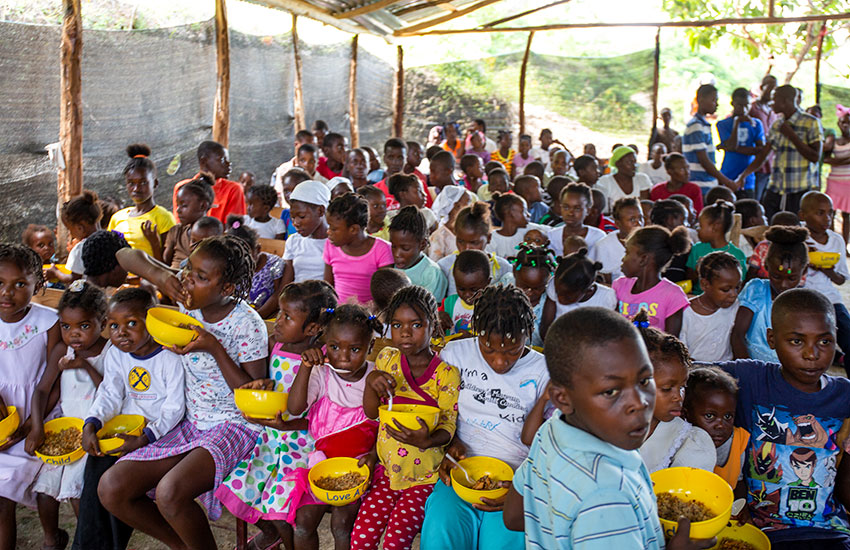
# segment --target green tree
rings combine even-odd
[[[794,23],[775,25],[731,25],[688,29],[687,33],[692,47],[710,47],[715,41],[724,36],[729,37],[735,47],[748,53],[752,58],[763,57],[772,58],[787,57],[792,60],[792,68],[785,76],[785,83],[789,83],[804,62],[815,58],[820,32],[824,33],[823,54],[826,55],[837,46],[833,34],[840,29],[850,29],[850,21],[841,21]],[[664,0],[664,8],[673,19],[686,20],[711,20],[729,18],[745,18],[768,17],[769,0]],[[775,0],[774,16],[835,14],[846,11],[848,0]]]

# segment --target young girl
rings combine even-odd
[[[490,208],[486,202],[475,202],[470,206],[463,208],[458,214],[455,223],[456,252],[441,259],[437,262],[448,280],[447,295],[457,294],[457,289],[453,274],[453,268],[459,253],[468,250],[479,250],[486,253],[489,259],[491,268],[491,281],[498,282],[513,270],[508,260],[491,252],[484,252],[491,239]]]
[[[618,230],[607,234],[595,244],[591,252],[591,257],[602,264],[601,273],[602,280],[605,284],[609,284],[614,280],[622,276],[621,267],[622,260],[625,253],[625,242],[633,231],[643,226],[644,219],[639,201],[633,197],[624,197],[616,201],[612,209],[612,215]]]
[[[404,206],[393,219],[390,225],[390,239],[394,263],[393,267],[401,270],[406,274],[413,284],[422,286],[429,290],[437,300],[441,301],[446,296],[447,280],[439,266],[425,254],[428,244],[428,231],[425,218],[416,206]]]
[[[541,332],[541,322],[543,318],[544,305],[546,300],[542,299],[546,293],[550,279],[557,266],[556,261],[551,250],[538,246],[521,243],[517,252],[516,257],[511,260],[513,267],[512,275],[514,284],[526,294],[532,306],[535,319],[535,327],[530,342],[531,347],[543,347],[543,338]]]
[[[257,231],[260,238],[284,240],[287,238],[287,224],[282,219],[270,217],[269,213],[276,205],[278,198],[276,190],[271,185],[254,185],[245,194],[247,218],[245,220],[246,225]]]
[[[57,315],[52,309],[30,302],[32,297],[44,284],[42,266],[44,261],[36,252],[26,246],[14,244],[0,244],[0,374],[3,380],[0,384],[0,410],[5,411],[7,406],[15,406],[21,419],[20,427],[6,441],[0,442],[0,548],[11,549],[16,548],[16,502],[32,507],[37,503],[30,488],[41,467],[40,460],[26,453],[24,438],[32,425],[30,414],[31,398],[46,367],[47,359],[61,339]]]
[[[71,237],[76,243],[70,251],[66,261],[66,268],[72,273],[66,274],[53,267],[47,270],[45,274],[46,278],[59,280],[62,284],[68,284],[82,277],[84,273],[84,266],[82,260],[83,243],[92,234],[101,229],[100,222],[102,211],[98,201],[98,196],[94,191],[84,190],[82,194],[69,200],[63,204],[60,210],[60,218],[68,230]]]
[[[529,222],[529,215],[525,200],[517,194],[509,193],[503,194],[495,193],[493,211],[503,225],[497,230],[492,232],[490,240],[487,245],[486,250],[502,257],[513,256],[517,245],[523,242],[526,232],[535,228],[544,234],[548,233],[548,227]]]
[[[283,255],[284,267],[282,285],[309,280],[322,280],[324,273],[324,265],[322,255],[327,238],[327,225],[325,221],[325,212],[330,200],[330,194],[326,186],[316,181],[308,181],[300,183],[291,194],[289,199],[291,218],[297,232],[289,236]]]
[[[387,212],[387,198],[383,191],[373,185],[368,185],[358,189],[357,193],[368,201],[368,224],[366,229],[367,235],[389,241],[389,226],[385,223]]]
[[[49,228],[43,225],[29,224],[22,233],[22,243],[36,252],[39,256],[44,264],[54,263],[60,261],[56,255],[55,244],[55,235]]]
[[[26,451],[31,454],[44,443],[43,422],[51,409],[49,396],[58,379],[61,416],[86,418],[97,388],[103,379],[104,358],[110,346],[109,341],[101,335],[106,315],[106,298],[102,289],[81,280],[72,284],[63,294],[57,307],[62,342],[54,348],[31,402],[31,428],[26,441]],[[43,466],[33,487],[37,499],[39,516],[45,534],[43,548],[64,548],[69,535],[58,527],[59,501],[70,500],[74,510],[78,516],[86,457],[69,465]]]
[[[472,325],[478,337],[450,341],[441,353],[442,360],[449,364],[458,365],[461,373],[461,387],[458,397],[457,432],[446,453],[457,460],[473,456],[496,457],[516,469],[530,450],[520,439],[525,417],[542,396],[549,379],[543,355],[526,347],[534,328],[533,310],[525,294],[513,285],[498,285],[484,290],[476,304]],[[439,479],[427,501],[420,548],[427,550],[486,548],[491,549],[512,549],[524,547],[524,534],[507,530],[502,519],[503,500],[482,499],[480,504],[471,505],[460,499],[451,488],[450,471],[455,465],[445,458],[439,468]],[[510,482],[502,482],[502,486],[510,486]]]
[[[650,473],[670,467],[692,467],[712,471],[716,463],[715,448],[711,438],[703,429],[692,425],[682,418],[682,405],[691,361],[686,347],[675,337],[650,326],[647,310],[641,310],[635,317],[633,321],[640,331],[646,345],[653,367],[656,390],[656,399],[648,437],[639,450]]]
[[[465,146],[466,144],[466,155],[474,155],[481,159],[484,164],[490,162],[491,158],[491,154],[486,149],[484,135],[481,131],[473,131],[467,134]]]
[[[166,235],[162,258],[158,258],[173,269],[180,269],[181,265],[191,252],[192,239],[191,230],[196,221],[205,216],[214,202],[213,180],[212,176],[202,173],[196,178],[182,185],[177,193],[177,202],[175,210],[179,224],[169,229]]]
[[[515,175],[514,158],[517,152],[511,148],[512,142],[512,133],[508,130],[499,130],[497,139],[498,149],[491,153],[491,160],[501,163],[509,175],[512,181]]]
[[[368,375],[375,366],[367,360],[377,333],[381,333],[383,327],[377,318],[360,305],[345,304],[325,312],[324,343],[328,361],[321,350],[314,348],[305,351],[301,358],[302,362],[290,389],[288,411],[290,415],[300,415],[306,411],[310,433],[315,441],[315,450],[308,455],[308,463],[310,467],[327,458],[339,456],[358,457],[373,468],[375,459],[373,453],[378,427],[377,423],[369,419],[363,409],[363,398]],[[331,525],[336,549],[349,548],[352,527],[360,505],[360,499],[343,507],[333,507],[315,500],[306,481],[308,468],[300,468],[295,472],[303,494],[293,496],[293,504],[296,508],[294,545],[298,550],[319,549],[318,526],[324,514],[332,508]]]
[[[534,156],[532,156],[530,152],[532,148],[532,139],[530,135],[522,134],[519,139],[519,149],[517,154],[513,158],[512,163],[515,175],[523,174],[524,168],[536,160]]]
[[[704,430],[711,438],[716,449],[716,464],[713,472],[722,477],[735,490],[743,468],[750,435],[743,427],[734,427],[738,389],[737,383],[734,378],[724,371],[716,367],[699,367],[690,371],[687,384],[683,406],[683,411],[688,422]]]
[[[307,428],[307,419],[291,416],[282,410],[274,420],[246,419],[264,427],[257,439],[251,456],[237,465],[216,492],[216,497],[237,517],[260,527],[261,532],[252,538],[249,548],[258,549],[271,548],[282,540],[286,549],[293,549],[293,525],[298,501],[293,503],[290,497],[302,489],[291,476],[299,468],[308,468],[307,455],[314,451],[314,440]],[[244,387],[271,389],[288,394],[301,363],[301,354],[313,345],[321,329],[323,317],[337,306],[336,294],[325,281],[310,281],[286,285],[280,295],[280,315],[277,320],[269,343],[271,348],[269,378],[251,382]]]
[[[850,108],[840,105],[836,105],[837,125],[840,133],[838,137],[831,136],[827,137],[824,144],[824,162],[830,165],[830,171],[827,180],[827,194],[832,198],[835,208],[842,212],[843,222],[843,236],[845,243],[850,241]]]
[[[130,248],[119,252],[119,259],[126,268],[155,283],[162,292],[181,305],[180,309],[203,324],[196,339],[183,348],[172,348],[181,356],[185,374],[186,418],[165,436],[128,455],[107,471],[100,483],[99,493],[106,508],[124,522],[151,535],[170,547],[214,548],[216,543],[202,509],[194,502],[197,497],[213,521],[221,515],[221,503],[213,496],[225,475],[250,454],[258,435],[235,406],[233,390],[254,379],[265,377],[268,351],[266,328],[260,316],[246,303],[254,270],[252,252],[242,239],[225,235],[201,241],[189,257],[181,280],[163,265]],[[152,501],[146,494],[156,488],[156,502]]]
[[[731,229],[733,222],[734,206],[730,203],[721,200],[704,208],[698,218],[699,225],[698,232],[699,241],[691,249],[687,263],[688,277],[695,281],[693,293],[699,295],[702,291],[696,269],[698,260],[709,253],[720,251],[726,252],[734,256],[740,262],[742,275],[747,269],[747,259],[743,252],[726,238],[727,233]]]
[[[458,162],[464,153],[464,144],[460,137],[460,129],[458,124],[455,120],[450,122],[446,122],[443,126],[443,130],[445,138],[440,144],[440,146],[443,150],[447,151],[453,155]]]
[[[553,277],[546,287],[546,298],[542,313],[541,326],[541,336],[545,338],[548,328],[556,318],[574,309],[593,306],[614,310],[617,306],[617,297],[614,291],[609,287],[596,283],[597,275],[602,266],[601,263],[592,261],[588,256],[586,247],[577,252],[563,257],[559,262]]]
[[[690,182],[690,170],[688,162],[682,154],[677,152],[672,152],[664,157],[664,167],[669,177],[668,181],[655,184],[650,191],[649,198],[653,201],[665,200],[674,195],[683,195],[691,199],[693,207],[698,215],[703,208],[703,197],[701,189],[697,184]]]
[[[808,265],[808,250],[806,243],[809,234],[807,228],[788,226],[773,226],[765,233],[765,237],[770,243],[764,264],[768,274],[768,279],[752,279],[745,285],[738,298],[740,304],[732,330],[731,343],[734,359],[749,358],[772,362],[778,362],[776,351],[768,344],[767,331],[771,326],[772,303],[779,294],[800,285]]]
[[[734,256],[725,252],[713,252],[701,258],[697,265],[702,294],[690,300],[690,307],[684,310],[680,338],[689,350],[692,358],[700,362],[712,362],[729,361],[733,359],[730,335],[739,307],[737,299],[741,286],[741,275],[740,264]]]
[[[230,216],[226,233],[242,239],[251,248],[254,265],[254,273],[248,298],[248,302],[264,319],[273,317],[277,312],[279,292],[282,287],[282,279],[284,268],[284,262],[279,256],[261,251],[257,232],[246,224],[243,217]]]
[[[127,147],[126,151],[130,159],[123,171],[127,192],[135,205],[115,213],[110,220],[107,230],[116,230],[122,233],[131,247],[141,250],[156,258],[162,255],[162,237],[176,223],[170,211],[155,204],[154,191],[159,184],[154,162],[150,159],[151,149],[145,144],[134,144]]]
[[[686,228],[680,227],[671,232],[662,226],[648,226],[636,230],[626,242],[626,253],[623,259],[621,268],[624,275],[612,283],[612,288],[616,292],[619,312],[631,320],[642,309],[647,309],[651,326],[677,336],[681,328],[683,309],[689,306],[688,299],[681,287],[661,277],[661,273],[667,266],[674,255],[686,253],[690,247],[690,242]]]
[[[376,469],[371,489],[364,499],[352,532],[352,550],[376,550],[383,534],[385,548],[409,549],[423,522],[425,502],[438,478],[437,470],[445,454],[445,449],[455,434],[460,376],[457,368],[444,362],[430,348],[431,337],[438,327],[436,302],[432,294],[422,287],[408,286],[394,295],[385,313],[389,322],[392,346],[384,348],[378,356],[375,370],[368,375],[362,404],[368,417],[377,419],[379,406],[391,397],[393,404],[420,404],[440,408],[437,426],[431,429],[421,422],[422,428],[416,430],[393,424],[380,424],[376,449],[381,463]]]
[[[429,239],[430,244],[428,254],[430,258],[436,262],[449,255],[457,249],[457,244],[455,234],[455,224],[458,214],[471,203],[475,201],[473,194],[459,186],[447,187],[438,195],[433,204],[432,209],[439,222],[437,229],[430,234]]]
[[[564,253],[562,242],[565,236],[575,235],[583,237],[588,245],[588,250],[592,252],[595,244],[605,237],[605,232],[596,227],[583,224],[588,214],[588,210],[593,201],[591,189],[587,185],[576,183],[570,183],[563,188],[560,195],[561,214],[564,224],[548,231],[548,235],[552,248],[559,257]]]
[[[649,218],[651,224],[664,227],[671,232],[677,228],[686,225],[688,213],[684,204],[676,200],[670,199],[662,199],[654,203]],[[672,282],[679,282],[687,279],[687,264],[688,254],[681,254],[673,257],[667,268],[661,274]],[[682,197],[688,200],[687,197]]]
[[[323,260],[325,264],[324,279],[337,290],[341,304],[352,298],[364,304],[372,300],[369,284],[372,274],[379,268],[392,265],[393,261],[391,246],[387,241],[367,235],[366,230],[368,223],[368,205],[366,200],[360,196],[350,193],[334,199],[329,205],[326,217],[328,224],[328,238],[323,253]]]

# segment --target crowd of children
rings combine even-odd
[[[256,184],[250,172],[231,182],[228,149],[208,140],[198,147],[199,174],[174,186],[172,212],[154,203],[157,169],[147,145],[131,144],[123,173],[132,206],[120,209],[89,190],[62,205],[59,216],[72,240],[67,255],[57,250],[53,231],[42,225],[27,226],[22,244],[0,244],[0,414],[16,406],[21,425],[0,447],[0,550],[16,548],[15,506],[37,506],[45,549],[124,549],[136,529],[175,549],[215,548],[210,522],[224,509],[256,527],[249,549],[319,549],[319,524],[327,513],[336,549],[409,549],[420,532],[422,549],[611,548],[709,548],[716,541],[690,540],[687,519],[665,541],[649,474],[669,467],[687,466],[716,472],[745,501],[734,517],[765,530],[776,548],[850,548],[850,470],[841,453],[849,449],[850,381],[826,373],[850,352],[850,315],[837,288],[848,279],[846,239],[832,229],[835,203],[843,210],[850,109],[839,113],[840,136],[827,145],[832,167],[827,194],[815,189],[801,195],[797,211],[780,211],[768,221],[759,202],[704,183],[712,177],[733,187],[735,175],[706,167],[694,133],[652,145],[649,162],[639,168],[634,146],[617,146],[606,163],[590,146],[577,159],[544,129],[540,147],[503,129],[494,143],[479,120],[464,135],[455,121],[434,129],[428,148],[393,137],[383,147],[384,166],[372,148],[345,149],[345,139],[318,120],[313,131],[299,131],[293,158],[276,169],[270,185]],[[333,508],[314,497],[308,479],[309,469],[328,457],[352,457],[369,468],[369,490],[359,500]],[[466,457],[500,458],[516,473],[505,497],[468,504],[453,491],[451,470]],[[43,464],[33,455],[45,441],[44,422],[59,415],[81,418],[84,459],[60,467]],[[196,338],[184,347],[163,347],[146,331],[146,312],[157,303],[169,304],[197,320]],[[723,148],[743,154],[765,139],[745,113],[749,102],[737,90]],[[247,418],[235,405],[234,389],[266,389],[289,394],[286,408],[270,419]],[[117,414],[144,415],[147,427],[108,456],[101,452],[96,433]],[[439,410],[435,424],[415,428],[378,422],[378,409],[387,403],[427,405]],[[79,520],[74,535],[59,528],[59,505],[70,501]],[[56,310],[38,304],[45,285],[62,292]],[[700,113],[716,108],[716,91],[699,89]],[[837,263],[810,259],[811,252],[833,254]],[[739,163],[745,190],[752,165]]]

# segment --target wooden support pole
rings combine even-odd
[[[295,132],[306,129],[307,128],[303,97],[302,76],[302,63],[298,45],[297,20],[297,15],[292,14],[292,35],[294,59],[295,71],[294,94],[294,118]]]
[[[653,130],[653,134],[657,127],[658,115],[658,101],[660,72],[660,35],[661,29],[660,26],[657,30],[655,39],[654,62],[653,90],[652,94],[653,108],[653,120],[652,124]]]
[[[555,0],[555,1],[545,5],[527,10],[493,21],[481,25],[481,27],[491,27],[535,13],[553,7],[570,2],[572,0]]]
[[[816,56],[815,81],[815,103],[820,105],[821,93],[821,85],[819,77],[823,44],[826,32],[827,22],[824,22],[819,33],[818,40],[818,48]]]
[[[375,2],[353,9],[332,14],[334,18],[341,19],[350,18],[371,13],[378,10],[385,8],[399,1],[400,0],[377,0]]]
[[[357,94],[357,69],[358,47],[358,41],[359,35],[355,34],[352,39],[350,59],[349,78],[349,115],[350,129],[351,147],[355,148],[359,147],[359,120]]]
[[[64,11],[61,40],[60,75],[60,119],[59,140],[65,168],[58,171],[57,192],[57,200],[60,205],[74,196],[81,194],[83,187],[82,155],[83,145],[82,101],[81,92],[81,73],[82,33],[81,4],[80,0],[63,0]],[[58,251],[64,251],[70,237],[63,223],[57,223]]]
[[[401,138],[403,134],[404,93],[404,77],[403,50],[402,45],[397,45],[397,67],[395,73],[395,83],[393,93],[393,102],[394,106],[393,115],[393,136]]]
[[[525,134],[525,98],[526,78],[527,68],[531,46],[534,35],[534,31],[531,31],[528,36],[527,42],[521,65],[519,84],[519,131],[520,135]]]
[[[768,11],[768,17],[772,17],[771,18],[775,17],[775,0],[769,0]]]
[[[227,18],[226,0],[215,0],[216,63],[217,71],[217,83],[214,107],[214,115],[212,136],[215,141],[228,148],[229,137],[230,109],[229,97],[230,81],[230,53],[229,34]]]

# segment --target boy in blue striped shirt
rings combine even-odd
[[[525,530],[526,549],[635,549],[660,550],[665,544],[649,473],[637,450],[648,435],[655,401],[653,368],[639,333],[630,322],[612,310],[588,307],[575,310],[557,319],[547,333],[544,350],[551,381],[547,396],[559,411],[540,428],[535,437],[528,457],[516,472],[503,510],[505,526],[514,530]],[[682,517],[675,535],[665,547],[669,550],[708,548],[716,541],[690,541],[688,521]]]

